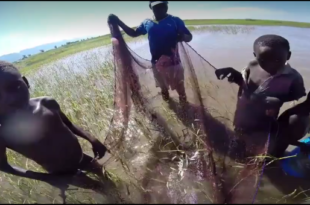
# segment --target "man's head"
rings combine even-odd
[[[17,68],[12,64],[7,62],[1,61],[0,62],[0,114],[7,114],[11,112],[24,107],[28,104],[30,96],[29,93],[28,86],[29,88],[28,82],[26,78],[21,76],[21,75]]]
[[[166,17],[167,16],[168,8],[168,1],[150,1],[149,5],[150,9],[152,9],[153,12],[155,17],[158,21]]]
[[[288,40],[280,36],[276,35],[263,35],[255,40],[253,48],[254,50],[254,55],[256,58],[260,66],[265,70],[271,74],[275,74],[278,70],[282,69],[285,64],[290,58],[291,57],[290,46]]]

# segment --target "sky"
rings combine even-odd
[[[81,1],[77,2],[61,1],[41,2],[23,1],[0,1],[0,56],[6,54],[37,46],[48,43],[92,36],[97,36],[107,34],[109,30],[106,23],[108,15],[112,13],[116,15],[125,23],[130,26],[137,26],[146,18],[153,17],[152,12],[148,6],[148,1],[103,1],[99,2],[91,1]],[[226,2],[222,1],[218,2],[206,1],[201,2],[197,1],[169,1],[169,13],[184,19],[243,19],[247,18],[258,19],[289,20],[289,21],[310,22],[310,15],[305,14],[310,11],[310,1],[290,1],[286,2],[266,1]]]

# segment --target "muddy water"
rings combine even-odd
[[[266,34],[278,34],[284,36],[290,41],[292,54],[291,65],[299,71],[304,77],[306,88],[310,85],[310,72],[307,68],[310,62],[310,58],[307,56],[310,51],[310,44],[307,40],[310,36],[310,29],[293,28],[283,27],[255,27],[247,32],[243,32],[236,34],[231,34],[223,32],[196,32],[193,40],[190,44],[198,53],[209,61],[217,68],[230,66],[240,70],[253,58],[252,49],[254,40],[261,35]],[[179,157],[179,163],[172,163],[170,160],[162,162],[158,161],[153,163],[149,166],[152,156],[140,153],[131,158],[131,162],[137,175],[141,175],[141,178],[148,178],[153,180],[146,180],[144,188],[152,191],[146,197],[148,202],[165,203],[163,202],[178,203],[182,202],[191,203],[210,203],[206,193],[200,189],[208,186],[202,186],[204,179],[198,176],[202,173],[191,173],[186,171],[189,167],[200,163],[195,153],[190,153],[189,160]],[[299,197],[283,197],[293,192],[297,193],[308,189],[305,180],[301,180],[295,179],[285,176],[281,170],[276,167],[266,170],[256,202],[265,203],[279,203],[291,202],[300,203]],[[91,51],[80,53],[57,62],[65,67],[74,62],[75,65],[80,65],[74,69],[83,72],[85,67],[93,67],[105,62],[106,58],[101,58],[109,53],[110,48],[98,48]],[[149,49],[146,41],[128,44],[139,56],[150,59]],[[153,109],[160,107],[156,112],[163,114],[167,112],[161,102],[156,90],[153,86],[152,98],[153,100],[150,105]],[[213,91],[212,95],[220,100],[222,104],[230,106],[229,110],[233,109],[233,102],[220,93],[224,90],[219,89]],[[171,125],[165,128],[180,135],[181,127],[185,127],[187,123],[183,122],[178,124],[169,120],[163,119]],[[198,78],[202,81],[204,80],[202,76],[209,75],[207,79],[215,81],[212,68],[207,71],[198,69]],[[149,70],[142,74],[145,78],[145,84],[153,84],[152,74]],[[227,85],[225,92],[230,92],[230,96],[235,95],[236,89]],[[207,100],[210,107],[218,108],[216,101]],[[146,143],[146,140],[136,141],[138,146]],[[93,55],[98,56],[98,61],[94,62]],[[148,173],[147,168],[152,170],[151,174]],[[138,198],[135,203],[142,202]],[[299,194],[304,198],[306,198],[304,194]],[[174,92],[172,97],[176,97]],[[231,119],[231,114],[227,116]],[[194,183],[195,179],[199,183]],[[169,191],[165,191],[167,186]],[[143,152],[147,151],[144,147]],[[147,149],[151,149],[149,145]]]

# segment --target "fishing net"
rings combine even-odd
[[[117,25],[109,23],[112,40],[115,79],[114,116],[111,122],[111,129],[106,139],[106,143],[113,154],[118,156],[127,171],[136,179],[136,183],[141,185],[145,193],[143,202],[149,203],[254,203],[258,188],[260,175],[264,167],[264,158],[268,145],[268,133],[256,133],[255,143],[245,141],[240,137],[240,133],[234,132],[233,121],[237,99],[238,87],[229,83],[225,80],[221,81],[217,79],[215,73],[216,68],[209,63],[205,58],[201,56],[187,43],[178,43],[177,49],[184,72],[184,81],[188,104],[184,105],[179,103],[178,94],[174,91],[170,91],[172,99],[168,102],[163,101],[160,91],[156,86],[152,69],[152,63],[148,60],[142,58],[128,47]],[[138,141],[128,140],[130,125],[135,120],[135,129],[143,129],[144,134],[149,136],[148,142],[152,142],[152,147],[148,149],[141,149],[145,153],[139,154],[140,158],[134,157],[135,154],[128,155],[127,151],[147,141],[141,137]],[[244,150],[257,150],[250,157],[243,155]],[[149,158],[145,157],[151,150],[154,154]],[[157,159],[150,162],[152,157]]]

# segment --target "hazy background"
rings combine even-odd
[[[152,13],[148,6],[148,2],[138,2],[134,1],[130,2],[113,1],[99,2],[59,2],[7,2],[0,2],[0,56],[6,54],[12,53],[44,44],[52,43],[67,40],[77,39],[107,34],[109,31],[106,23],[107,17],[111,12],[117,15],[129,26],[135,26],[142,22],[145,18],[152,17]],[[208,2],[188,1],[186,2],[169,2],[169,13],[178,16],[183,19],[244,19],[246,18],[259,19],[287,20],[291,21],[310,22],[310,16],[307,14],[310,10],[310,2],[299,2],[295,1],[287,2],[258,1],[256,2]]]

